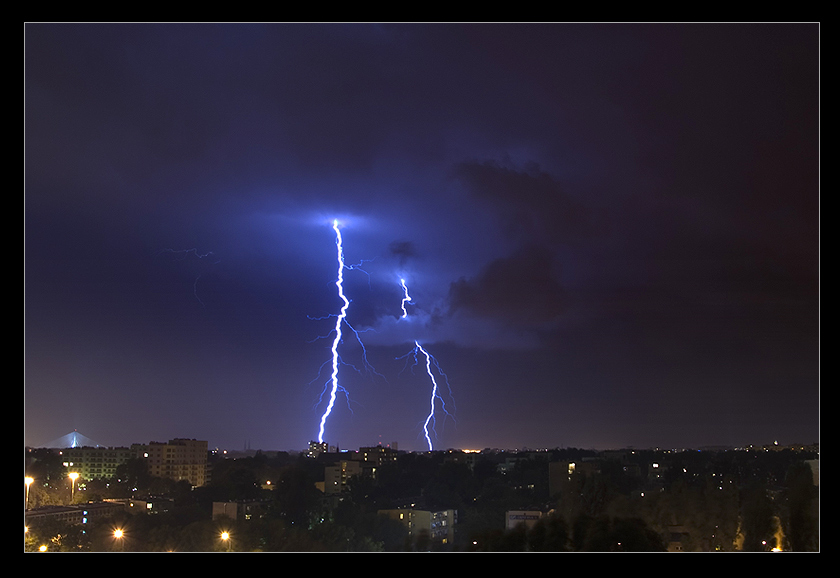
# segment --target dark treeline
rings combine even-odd
[[[770,452],[742,451],[687,452],[629,451],[613,456],[585,450],[567,449],[538,453],[485,452],[469,463],[454,453],[400,454],[396,462],[377,467],[376,477],[354,477],[341,497],[324,496],[315,484],[324,479],[325,456],[318,460],[299,455],[258,453],[252,457],[213,460],[210,484],[192,490],[188,484],[150,477],[138,461],[122,465],[114,479],[88,482],[75,495],[76,502],[150,495],[170,497],[172,505],[163,513],[125,514],[75,527],[50,522],[31,529],[26,537],[29,551],[47,543],[51,551],[289,551],[470,551],[543,552],[665,551],[677,533],[684,551],[766,551],[774,548],[797,551],[819,550],[819,495],[807,461],[818,455],[788,450]],[[458,518],[454,543],[434,543],[422,534],[411,538],[403,525],[378,514],[380,510],[410,507],[425,510],[456,510]],[[46,449],[28,453],[27,475],[36,478],[29,496],[29,507],[70,502],[65,471]],[[212,503],[246,501],[260,505],[251,519],[212,518]],[[540,511],[544,515],[531,527],[505,528],[506,513],[513,510]],[[578,471],[557,481],[556,464],[578,463]],[[113,536],[116,528],[123,530],[121,538]]]

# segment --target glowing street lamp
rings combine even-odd
[[[229,532],[226,531],[222,531],[220,535],[221,540],[227,544],[227,548],[229,552],[231,549],[231,543],[230,536]]]
[[[71,480],[71,504],[73,503],[74,499],[74,497],[75,483],[79,476],[79,474],[75,472],[72,472],[68,474],[68,476]]]
[[[113,535],[115,542],[119,544],[120,550],[122,550],[124,541],[123,543],[124,534],[123,530],[119,528],[115,528],[113,532]]]
[[[34,478],[30,477],[25,477],[26,492],[26,496],[25,509],[29,510],[28,509],[28,502],[30,486],[34,481]]]

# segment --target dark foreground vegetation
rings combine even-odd
[[[212,482],[194,490],[186,483],[148,477],[139,461],[121,466],[115,479],[88,482],[75,489],[69,487],[59,459],[46,449],[27,452],[27,475],[36,478],[29,491],[29,507],[145,496],[166,497],[165,506],[154,513],[124,513],[78,526],[48,521],[27,530],[25,550],[115,552],[291,552],[472,551],[537,552],[674,551],[724,551],[819,551],[819,493],[807,461],[818,454],[798,451],[627,452],[616,458],[585,450],[567,449],[538,453],[485,452],[467,464],[454,453],[401,454],[396,462],[379,466],[374,477],[355,477],[340,497],[326,497],[315,485],[324,479],[324,462],[283,452],[212,461]],[[454,542],[440,543],[423,533],[410,536],[405,526],[378,513],[382,510],[412,506],[424,510],[456,510],[457,522]],[[257,506],[248,519],[212,518],[213,502],[249,501]],[[533,525],[505,529],[506,513],[513,510],[541,511],[544,515]],[[551,463],[590,464],[559,481],[550,477]]]

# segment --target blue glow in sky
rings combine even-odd
[[[396,442],[404,449],[427,449],[416,416],[429,405],[429,375],[401,373],[396,358],[419,343],[443,360],[458,397],[458,427],[438,428],[436,447],[665,447],[819,440],[819,26],[811,24],[640,25],[606,24],[490,25],[240,24],[26,24],[25,29],[25,444],[40,445],[75,430],[108,446],[187,437],[230,448],[303,449],[317,431],[323,382],[311,380],[336,346],[343,360],[364,357],[379,372],[342,370],[339,386],[351,393],[352,411],[333,411],[324,440],[345,448]],[[364,264],[344,271],[345,308],[337,293],[332,221],[338,218],[347,264]],[[340,311],[357,333],[340,333]]]

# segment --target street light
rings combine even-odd
[[[25,479],[26,491],[26,495],[25,510],[28,510],[28,502],[30,486],[34,481],[34,478],[26,476]]]
[[[116,528],[113,532],[113,536],[115,540],[119,545],[119,549],[122,550],[123,548],[123,543],[124,533],[122,529]]]
[[[231,545],[230,536],[229,532],[226,531],[222,531],[220,535],[221,540],[227,544],[227,550],[230,551],[231,549]]]
[[[75,481],[79,478],[79,474],[75,472],[71,472],[68,476],[71,480],[71,504],[73,503],[74,499]]]

